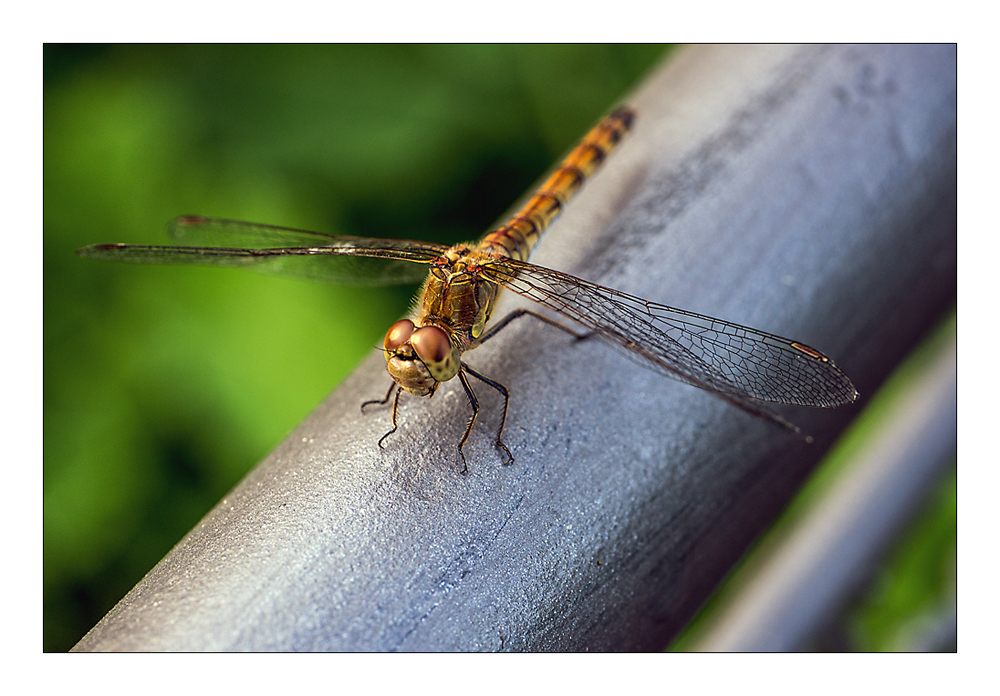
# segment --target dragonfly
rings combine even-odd
[[[397,430],[400,394],[432,397],[440,385],[458,376],[472,410],[457,449],[465,472],[469,471],[463,450],[481,409],[469,377],[500,392],[505,403],[494,443],[508,465],[514,458],[502,438],[511,397],[508,388],[466,364],[462,355],[486,342],[521,316],[532,316],[580,338],[596,337],[654,371],[702,389],[751,414],[812,440],[765,404],[769,403],[831,408],[854,401],[859,395],[848,377],[830,358],[804,343],[707,316],[659,304],[528,262],[529,255],[546,229],[632,128],[637,111],[622,105],[599,121],[509,219],[475,243],[448,245],[419,241],[346,236],[201,216],[181,216],[170,223],[168,232],[180,246],[97,244],[77,250],[84,257],[135,263],[175,263],[247,268],[343,284],[384,285],[424,282],[412,313],[389,327],[383,342],[383,352],[392,381],[383,399],[365,401],[361,407],[392,402],[392,428],[378,441],[379,447]],[[520,308],[489,326],[499,292],[505,288],[572,322],[572,327],[534,309]]]

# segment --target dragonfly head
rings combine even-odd
[[[451,379],[458,373],[460,366],[459,352],[446,332],[437,326],[430,325],[417,328],[411,320],[403,319],[393,324],[387,332],[384,342],[384,350],[388,370],[393,379],[405,391],[418,396],[428,396],[433,394],[438,384]]]

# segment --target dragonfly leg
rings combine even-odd
[[[470,348],[478,346],[493,337],[514,320],[526,315],[534,317],[542,321],[568,333],[578,340],[582,340],[588,338],[594,334],[591,332],[581,334],[551,318],[539,313],[523,308],[519,308],[507,314],[504,318],[500,320],[478,339],[471,344]]]
[[[362,403],[361,408],[362,413],[364,413],[365,407],[373,404],[384,405],[388,402],[394,390],[397,386],[397,383],[393,381],[390,386],[383,399],[379,400],[369,400]]]
[[[505,386],[477,372],[464,363],[462,363],[463,370],[459,373],[461,377],[464,371],[500,392],[504,398],[504,407],[495,443],[498,449],[502,450],[506,457],[505,465],[510,465],[513,461],[513,456],[507,447],[502,441],[502,436],[505,425],[509,403],[509,391]],[[471,389],[463,378],[467,393],[471,393]],[[469,433],[467,430],[465,437],[467,440]],[[472,423],[470,422],[469,428],[471,429]]]
[[[378,442],[379,449],[384,449],[383,443],[385,439],[397,431],[398,427],[397,420],[398,405],[400,396],[402,389],[398,389],[393,401],[392,414],[392,428],[382,436]],[[385,398],[386,402],[389,397],[388,393]],[[393,392],[391,387],[389,393]],[[392,386],[396,386],[394,382]]]
[[[464,445],[467,441],[478,415],[479,409],[479,402],[465,375],[466,368],[463,363],[463,369],[459,371],[458,375],[461,383],[468,397],[472,411],[466,429],[458,446],[458,450],[463,464],[462,475],[466,474],[468,470],[466,459],[463,450]]]
[[[764,407],[743,399],[720,393],[718,396],[732,405],[760,419],[785,428],[791,431],[809,445],[813,442],[813,437],[805,433],[797,426],[783,418],[779,415]]]

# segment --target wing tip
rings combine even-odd
[[[172,224],[179,226],[190,226],[202,224],[208,221],[207,217],[199,215],[184,215],[174,218]]]
[[[128,245],[121,243],[103,243],[99,244],[90,245],[76,249],[75,253],[80,256],[86,258],[105,258],[110,254],[119,251]]]
[[[175,239],[180,240],[184,238],[187,228],[195,228],[203,226],[211,221],[209,217],[198,215],[183,215],[175,218],[170,221],[167,226],[168,235]]]

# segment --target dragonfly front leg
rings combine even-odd
[[[398,430],[397,420],[398,404],[400,395],[402,391],[400,388],[396,393],[392,409],[392,429],[383,435],[378,442],[379,449],[384,449],[383,443],[386,438]],[[361,404],[361,410],[364,414],[365,407],[373,404],[384,405],[388,402],[394,391],[398,386],[396,382],[392,382],[383,399],[366,401]]]
[[[394,390],[398,386],[396,382],[392,381],[390,386],[383,399],[379,400],[369,400],[362,403],[360,408],[363,414],[365,407],[373,404],[384,405],[388,402]]]
[[[463,362],[459,376],[473,407],[473,413],[464,436],[459,446],[460,453],[464,444],[468,438],[478,413],[478,401],[467,380],[464,375],[466,372],[500,392],[504,398],[504,407],[495,442],[497,448],[503,451],[507,459],[502,463],[507,466],[513,462],[513,457],[507,446],[501,441],[509,405],[509,391],[505,386],[477,372]]]
[[[467,462],[464,453],[463,448],[469,437],[479,412],[479,402],[465,375],[465,369],[461,369],[458,374],[461,383],[468,397],[472,411],[463,436],[458,445],[458,450],[463,464],[462,475],[467,474],[468,470]],[[465,368],[464,362],[462,367]]]
[[[378,443],[379,449],[384,449],[383,443],[385,439],[397,431],[398,427],[397,416],[399,399],[403,389],[397,389],[394,400],[393,399],[392,416],[392,428],[381,437]],[[370,401],[362,405],[362,410],[368,403],[386,403],[393,390],[396,386],[395,381],[387,393],[385,397],[381,402],[377,401]]]

